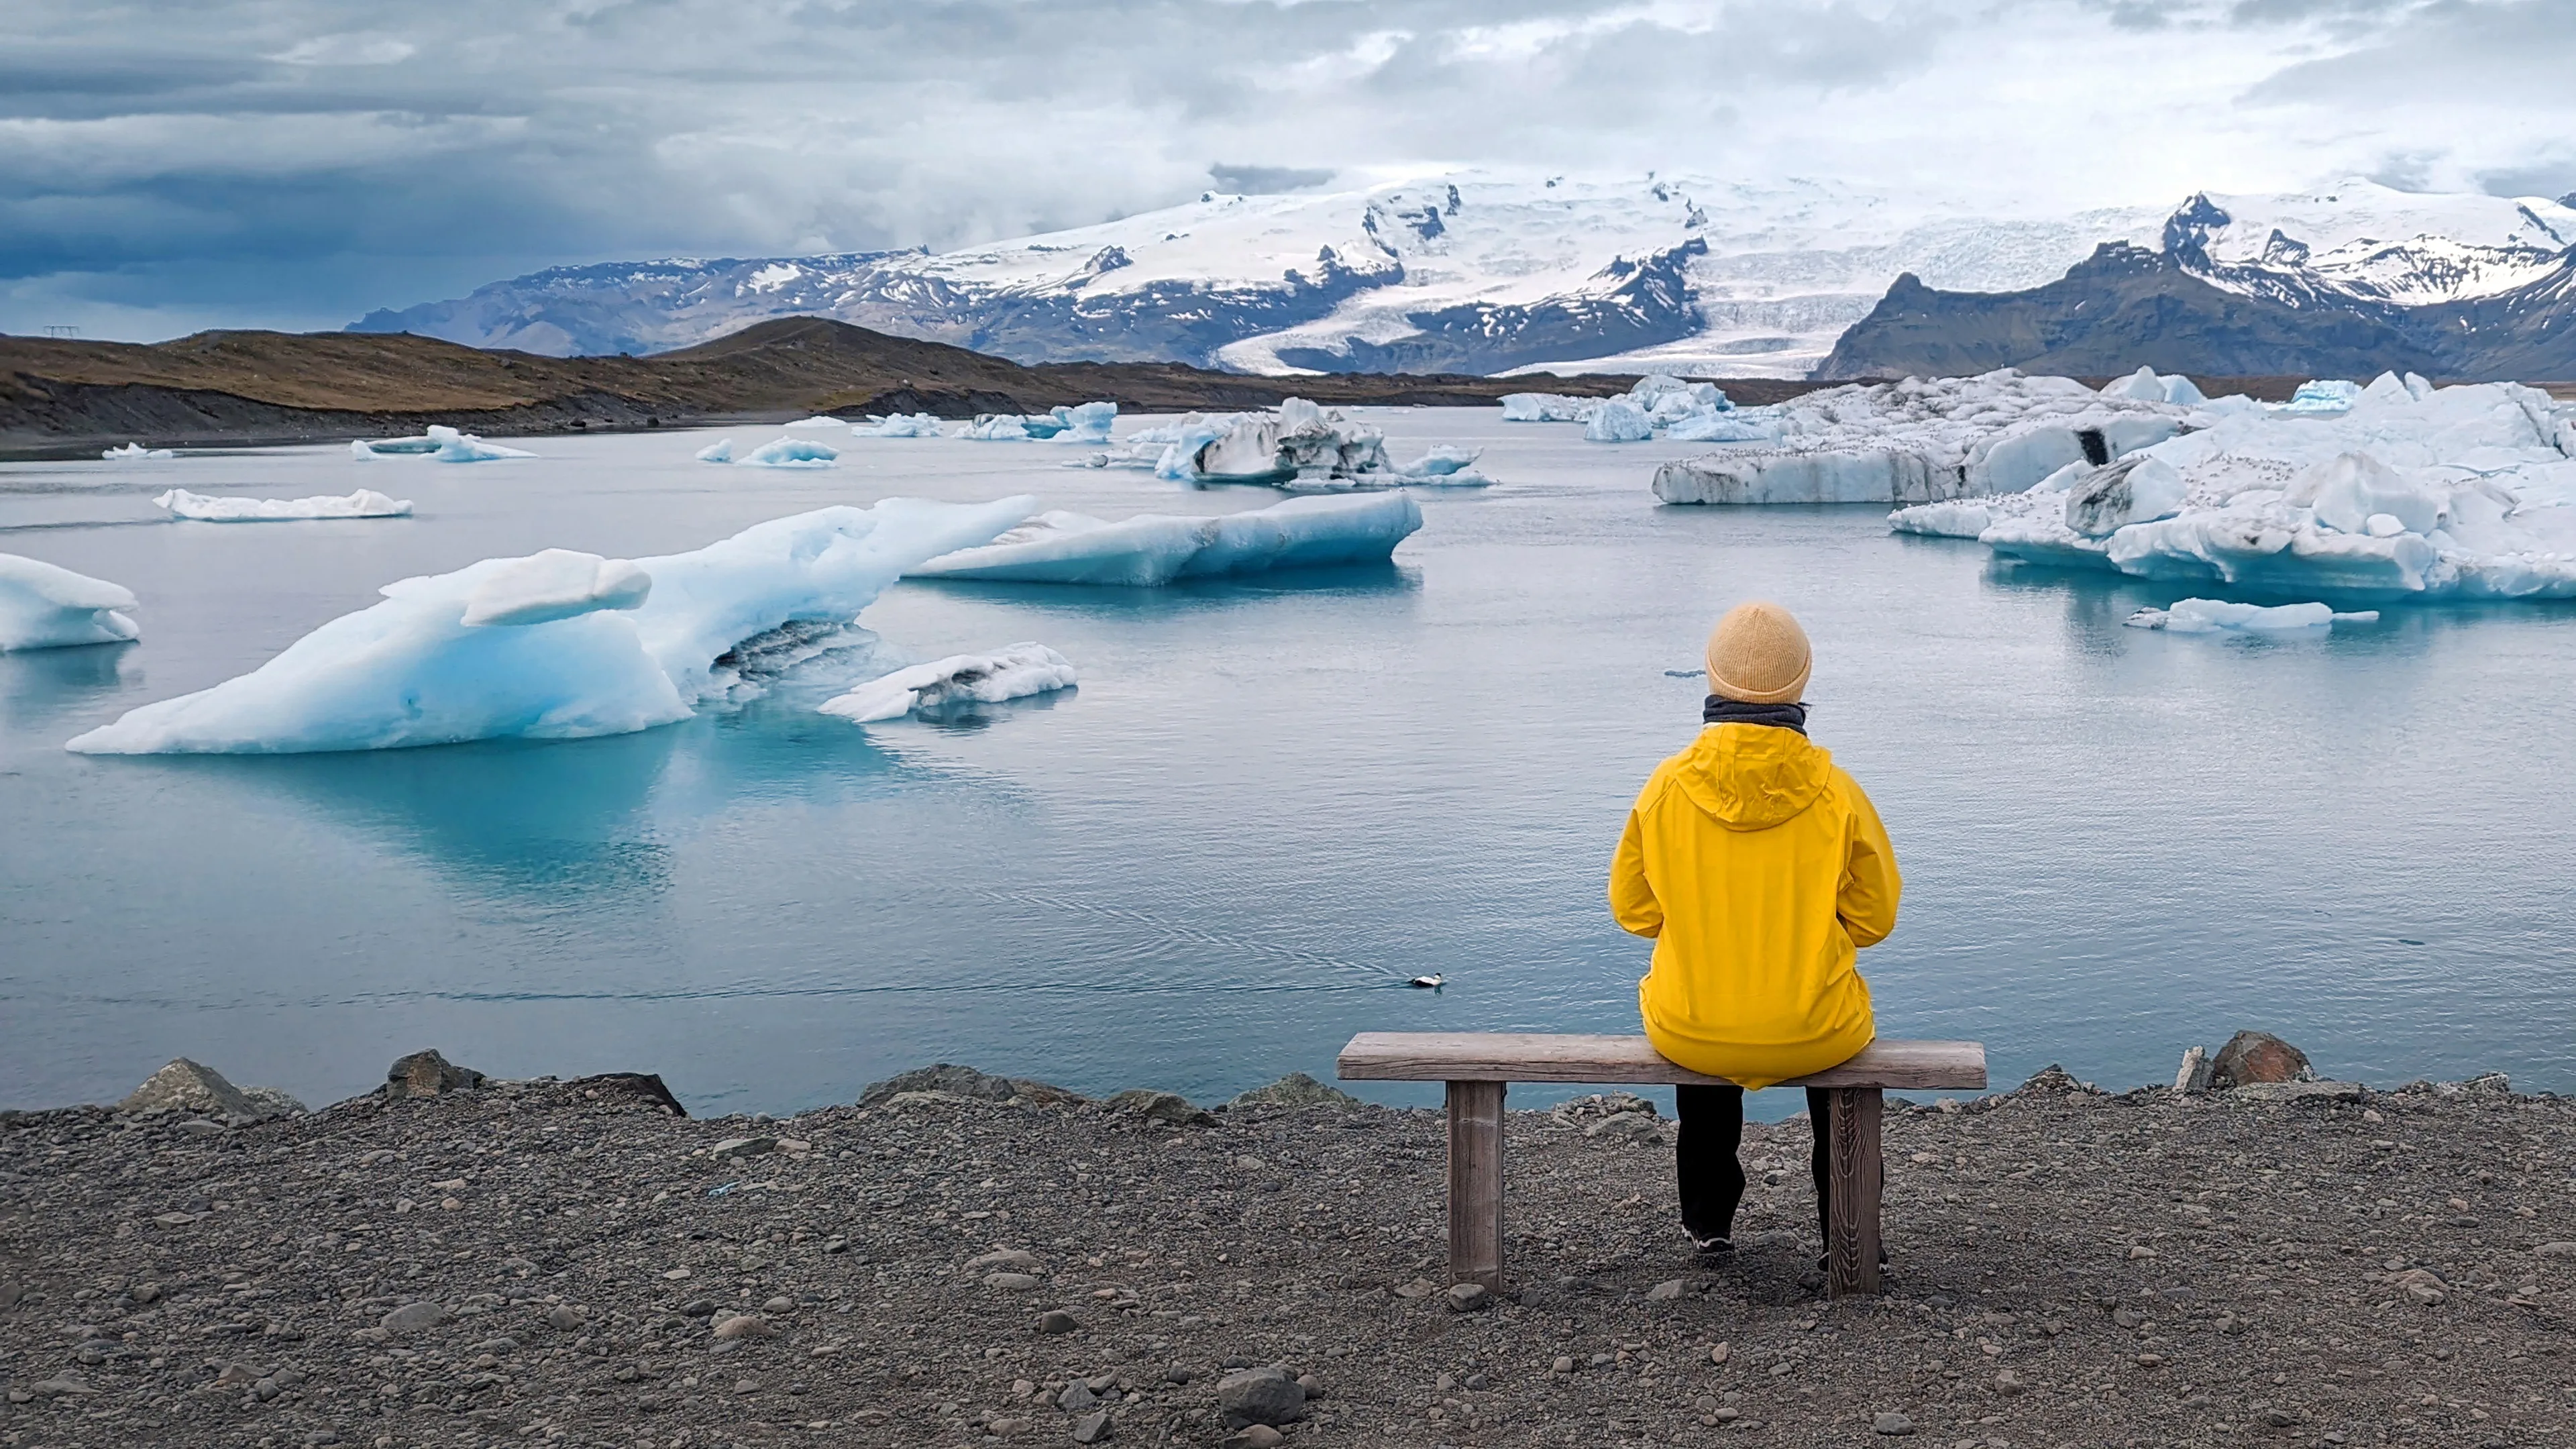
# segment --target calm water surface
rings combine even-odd
[[[897,494],[973,500],[1023,490],[1095,514],[1235,512],[1278,496],[1057,466],[1072,447],[862,439],[827,473],[710,468],[689,457],[712,433],[543,440],[528,464],[352,463],[341,449],[245,452],[160,463],[0,465],[0,548],[121,582],[142,596],[140,644],[0,656],[0,1106],[111,1099],[175,1054],[320,1102],[366,1089],[395,1054],[426,1045],[500,1075],[659,1070],[695,1111],[788,1110],[841,1100],[893,1070],[948,1059],[1098,1091],[1147,1084],[1214,1098],[1298,1069],[1329,1078],[1334,1050],[1355,1029],[1630,1029],[1647,949],[1608,921],[1604,869],[1635,786],[1697,727],[1699,642],[1723,607],[1759,595],[1794,607],[1816,642],[1813,734],[1874,793],[1908,883],[1897,934],[1863,958],[1886,1034],[1982,1038],[2003,1084],[2053,1061],[2109,1085],[2168,1079],[2180,1048],[2260,1025],[2306,1046],[2322,1071],[2385,1083],[2503,1068],[2525,1087],[2576,1091],[2576,845],[2570,837],[2576,608],[2411,611],[2324,639],[2249,644],[2126,630],[2120,620],[2179,591],[1993,565],[1976,545],[1889,536],[1879,509],[1660,509],[1645,489],[1654,461],[1695,447],[1585,445],[1571,427],[1504,426],[1492,411],[1380,412],[1401,454],[1435,440],[1486,444],[1490,493],[1423,496],[1426,525],[1387,568],[1155,590],[899,584],[863,617],[888,648],[921,657],[1033,638],[1078,662],[1081,690],[956,721],[859,728],[810,712],[865,656],[821,660],[750,705],[622,739],[274,758],[86,759],[60,744],[129,708],[240,674],[393,579],[553,545],[628,556],[687,549],[782,513]],[[148,496],[168,487],[286,496],[370,486],[418,501],[414,520],[233,526],[165,523]],[[1436,996],[1399,983],[1429,970],[1450,978]]]

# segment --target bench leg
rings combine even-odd
[[[1503,1234],[1503,1111],[1506,1083],[1489,1081],[1451,1081],[1446,1084],[1448,1128],[1448,1234],[1450,1281],[1473,1282],[1498,1293],[1504,1285]]]
[[[1828,1245],[1828,1293],[1834,1298],[1882,1292],[1880,1221],[1883,1181],[1881,1126],[1883,1095],[1877,1088],[1840,1088],[1831,1090],[1830,1172],[1832,1188],[1830,1238]]]

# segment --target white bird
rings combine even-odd
[[[1444,976],[1437,973],[1412,977],[1407,983],[1411,988],[1438,990],[1444,985]]]

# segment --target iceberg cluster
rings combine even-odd
[[[1117,411],[1115,402],[1097,401],[1074,406],[1058,405],[1045,415],[982,414],[955,430],[950,436],[980,441],[1011,441],[1050,440],[1089,443],[1109,443]]]
[[[44,562],[0,552],[0,652],[121,642],[139,638],[139,627],[123,611],[137,607],[136,597],[126,588]]]
[[[1603,398],[1537,393],[1509,394],[1501,399],[1505,422],[1582,422],[1587,441],[1618,443],[1648,441],[1659,435],[1682,441],[1739,441],[1768,439],[1775,434],[1749,414],[1738,416],[1733,404],[1714,383],[1686,381],[1663,373],[1641,377],[1625,395]]]
[[[1396,468],[1386,451],[1382,431],[1294,396],[1272,411],[1226,414],[1188,414],[1169,424],[1137,431],[1117,451],[1092,455],[1087,465],[1151,468],[1158,477],[1180,482],[1262,484],[1293,492],[1340,493],[1413,487],[1488,487],[1493,480],[1468,468],[1475,455],[1449,447],[1435,447],[1411,468]]]
[[[138,443],[129,442],[128,444],[103,450],[100,457],[109,461],[166,460],[175,458],[175,451],[170,449],[148,449]]]
[[[435,461],[449,463],[485,462],[536,457],[534,453],[488,442],[447,425],[431,425],[419,436],[389,439],[352,441],[350,447],[353,460],[365,461],[385,456],[425,455]]]
[[[178,518],[215,522],[278,521],[410,516],[414,509],[411,501],[394,499],[374,490],[360,489],[346,496],[319,496],[296,499],[265,499],[200,495],[183,489],[171,489],[155,497],[152,502]]]
[[[1896,510],[1890,524],[1897,530],[1980,539],[2002,556],[2038,563],[2110,569],[2144,578],[2237,585],[2271,592],[2396,599],[2576,597],[2576,409],[2510,382],[2435,388],[2419,377],[2383,375],[2365,388],[2349,384],[2348,407],[2264,406],[2226,398],[2191,411],[2180,434],[2145,445],[2116,463],[2068,464],[2018,492]]]
[[[934,415],[926,413],[873,416],[865,423],[852,425],[849,430],[853,437],[898,438],[935,438],[943,435],[941,421]]]
[[[1180,579],[1246,574],[1280,569],[1383,561],[1423,523],[1419,507],[1409,495],[1398,492],[1365,496],[1295,498],[1266,508],[1213,518],[1147,514],[1114,523],[1063,510],[1037,514],[985,544],[933,558],[906,571],[907,578],[1141,586],[1158,586]]]
[[[2105,464],[2175,436],[2196,416],[2205,421],[2240,409],[2261,413],[2262,406],[2241,398],[2193,405],[2165,400],[2170,396],[2198,396],[2187,379],[2131,376],[2098,393],[2073,379],[2029,376],[2006,369],[1970,378],[1917,379],[1823,389],[1785,403],[1725,415],[1768,433],[1768,441],[1666,464],[1656,474],[1652,488],[1661,501],[1680,504],[1869,503],[1917,504],[2024,489],[2073,464]]]
[[[393,748],[502,737],[571,738],[630,732],[689,718],[703,701],[729,697],[743,679],[728,661],[737,645],[800,621],[848,622],[907,569],[924,560],[987,541],[1029,516],[1034,499],[1014,497],[976,506],[890,498],[867,508],[836,506],[773,520],[692,552],[625,562],[557,548],[522,558],[488,559],[451,573],[405,579],[383,587],[384,602],[325,623],[254,671],[196,693],[143,706],[68,743],[84,754],[271,753]],[[132,603],[123,590],[88,594],[93,609]]]
[[[839,450],[821,442],[791,437],[781,437],[754,449],[733,461],[736,466],[801,469],[816,469],[834,467]]]
[[[2337,623],[2376,623],[2377,611],[2337,612],[2321,602],[2266,606],[2187,597],[2166,609],[2142,608],[2123,621],[2130,627],[2196,634],[2294,634],[2326,629]]]
[[[964,703],[997,703],[1073,687],[1078,683],[1075,667],[1061,654],[1040,643],[1018,643],[988,653],[957,655],[897,670],[818,705],[818,712],[862,723],[890,720]]]

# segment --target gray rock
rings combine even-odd
[[[1256,1367],[1228,1373],[1216,1385],[1218,1404],[1230,1429],[1257,1424],[1274,1426],[1294,1422],[1304,1415],[1306,1391],[1277,1367]]]
[[[720,1161],[749,1158],[768,1154],[777,1150],[779,1143],[775,1136],[754,1136],[723,1139],[708,1150],[710,1160]]]
[[[1358,1098],[1321,1082],[1302,1072],[1291,1072],[1274,1083],[1246,1091],[1233,1099],[1230,1105],[1238,1107],[1257,1106],[1298,1107],[1327,1106],[1339,1108],[1358,1108],[1364,1105]]]
[[[1048,1311],[1040,1316],[1037,1326],[1040,1333],[1050,1335],[1070,1334],[1079,1330],[1083,1326],[1070,1312],[1059,1309]]]
[[[579,1310],[569,1305],[556,1305],[545,1314],[545,1322],[552,1328],[566,1332],[578,1330],[585,1320]]]
[[[48,1379],[37,1381],[29,1386],[32,1392],[39,1397],[57,1397],[86,1396],[95,1394],[99,1390],[70,1374],[62,1374]]]
[[[1276,1428],[1261,1424],[1252,1424],[1239,1429],[1220,1442],[1220,1449],[1277,1449],[1285,1440],[1285,1436]]]
[[[1651,1114],[1622,1113],[1593,1122],[1584,1128],[1586,1138],[1639,1146],[1659,1146],[1663,1140],[1661,1129],[1656,1117]]]
[[[1651,1121],[1657,1117],[1656,1107],[1645,1098],[1629,1092],[1612,1092],[1582,1096],[1566,1101],[1551,1109],[1550,1116],[1557,1121],[1570,1125],[1587,1126],[1611,1118],[1639,1114]]]
[[[218,1117],[254,1118],[258,1113],[244,1093],[215,1070],[183,1057],[169,1062],[146,1079],[116,1107],[123,1113],[150,1113],[182,1111]]]
[[[1028,1079],[993,1076],[968,1067],[943,1063],[901,1074],[866,1086],[857,1101],[858,1107],[882,1106],[899,1094],[933,1092],[986,1101],[1002,1102],[1018,1099],[1032,1104],[1054,1106],[1077,1105],[1085,1100],[1080,1095],[1054,1085]]]
[[[1100,1400],[1084,1381],[1076,1381],[1067,1385],[1057,1399],[1057,1407],[1071,1413],[1081,1413],[1094,1408]]]
[[[2576,1258],[2576,1241],[2552,1241],[2535,1246],[2531,1251],[2537,1256]],[[0,1288],[0,1306],[5,1306],[9,1299],[8,1288]]]
[[[177,1124],[173,1130],[187,1136],[198,1138],[209,1138],[222,1135],[228,1130],[223,1123],[209,1118],[192,1118]]]
[[[1007,1291],[1028,1291],[1042,1286],[1045,1280],[1033,1274],[999,1270],[986,1274],[983,1280],[987,1287]]]
[[[401,1057],[390,1066],[382,1095],[388,1098],[423,1098],[479,1089],[487,1080],[481,1072],[450,1063],[435,1049],[426,1049]]]
[[[1908,1416],[1900,1412],[1888,1411],[1876,1414],[1872,1427],[1874,1433],[1891,1436],[1905,1436],[1915,1433],[1915,1426]]]
[[[2363,1099],[2366,1090],[2361,1083],[2329,1081],[2251,1082],[2231,1089],[2227,1095],[2227,1100],[2244,1103],[2277,1102],[2305,1099],[2321,1099],[2355,1101]]]
[[[1111,1110],[1174,1126],[1205,1126],[1215,1124],[1213,1115],[1197,1107],[1179,1094],[1147,1089],[1130,1089],[1113,1095],[1105,1104]]]
[[[13,1307],[24,1298],[27,1290],[23,1284],[15,1282],[0,1282],[0,1311]],[[138,1292],[138,1301],[149,1301],[141,1299]]]
[[[308,1110],[304,1103],[281,1089],[271,1087],[252,1086],[239,1089],[250,1106],[253,1116],[263,1120],[302,1114]]]
[[[1645,1296],[1648,1301],[1674,1301],[1681,1297],[1685,1289],[1685,1280],[1676,1279],[1661,1281],[1649,1289]]]
[[[1114,1437],[1114,1428],[1106,1410],[1098,1410],[1077,1419],[1071,1429],[1071,1436],[1075,1443],[1085,1445],[1107,1441]]]
[[[2305,1053],[2274,1035],[2257,1031],[2239,1031],[2223,1046],[2211,1062],[2210,1087],[2215,1091],[2257,1083],[2278,1083],[2310,1079],[2314,1074]]]
[[[1024,1250],[1006,1247],[997,1247],[990,1251],[970,1259],[962,1265],[963,1271],[970,1273],[994,1269],[1031,1273],[1043,1271],[1043,1264],[1036,1256]]]
[[[399,1306],[383,1316],[377,1325],[387,1333],[399,1336],[426,1330],[447,1323],[451,1316],[443,1306],[433,1301],[421,1300]]]
[[[712,1332],[714,1339],[727,1341],[753,1338],[776,1337],[778,1330],[766,1317],[756,1314],[741,1314],[722,1318],[715,1322]]]
[[[1450,1310],[1458,1312],[1472,1312],[1481,1310],[1490,1304],[1492,1295],[1483,1285],[1475,1283],[1459,1283],[1448,1288],[1442,1296],[1445,1304]]]

